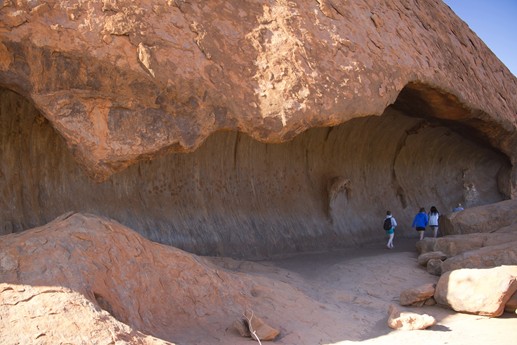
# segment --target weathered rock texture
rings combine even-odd
[[[57,286],[36,286],[0,283],[0,313],[2,317],[0,321],[0,344],[33,344],[37,345],[56,344],[111,344],[172,345],[172,343],[146,335],[117,320],[104,310],[81,294],[69,289]]]
[[[445,216],[440,218],[440,229],[443,234],[448,235],[459,234],[480,233],[501,232],[503,228],[505,232],[517,231],[517,200],[507,200],[498,203],[476,207],[468,208],[460,212],[454,212]]]
[[[378,257],[358,258],[351,274],[362,281],[363,289],[358,289],[342,271],[322,262],[321,283],[305,285],[306,277],[295,270],[284,269],[277,263],[243,261],[217,257],[201,257],[164,245],[153,243],[137,233],[109,219],[85,214],[68,214],[43,226],[20,233],[2,236],[0,243],[0,344],[142,344],[165,344],[167,340],[179,344],[257,344],[250,339],[244,339],[233,329],[232,324],[252,312],[264,322],[260,335],[274,337],[280,330],[280,338],[272,344],[305,344],[334,343],[340,339],[364,340],[365,327],[376,324],[381,311],[386,310],[392,296],[398,295],[398,285],[370,284],[378,274],[360,267],[379,268]],[[398,255],[393,260],[402,270],[405,283],[413,282],[416,276],[428,281],[419,269],[406,265],[409,255]],[[357,327],[357,319],[364,323],[364,317],[369,317],[367,326]],[[254,322],[257,331],[260,325]]]
[[[133,231],[115,222],[87,215],[73,214],[56,220],[44,226],[21,233],[2,237],[0,260],[0,282],[16,286],[56,287],[56,296],[64,287],[71,293],[82,295],[84,300],[95,306],[95,311],[83,301],[85,310],[75,310],[86,317],[102,318],[101,310],[108,312],[110,317],[146,334],[151,334],[162,339],[172,340],[187,329],[212,323],[216,325],[225,320],[230,324],[234,317],[253,305],[248,301],[251,281],[239,279],[212,265],[208,261],[177,249],[148,241]],[[13,319],[21,328],[26,323],[21,321],[28,317],[2,297],[2,323]],[[40,332],[47,334],[47,343],[52,343],[52,335],[63,336],[59,323],[62,319],[57,316],[53,320],[42,321]],[[52,312],[52,302],[55,296],[46,304],[41,301],[35,304],[41,311],[43,320]],[[24,328],[2,340],[8,343],[17,343],[16,334],[24,335]],[[79,334],[84,337],[90,330],[90,324],[76,326]],[[26,296],[36,297],[48,291],[25,291]],[[31,298],[20,298],[20,293],[15,293],[20,300],[19,307],[24,305],[23,301]],[[1,295],[12,294],[5,286]],[[9,329],[11,325],[4,323],[0,328]],[[79,298],[63,297],[65,301]]]
[[[489,268],[504,265],[517,265],[517,241],[514,241],[498,245],[494,245],[468,251],[447,259],[442,263],[442,272],[445,272],[462,268]]]
[[[461,235],[450,235],[439,238],[425,238],[417,243],[416,247],[418,252],[422,255],[429,253],[438,251],[443,253],[448,258],[470,251],[479,249],[484,247],[488,247],[508,244],[517,241],[517,231],[512,232],[477,233]]]
[[[516,201],[506,201],[499,203],[472,208],[458,213],[462,217],[458,218],[454,215],[446,216],[450,232],[464,234],[449,235],[438,238],[425,238],[417,243],[416,247],[419,254],[418,261],[420,265],[427,266],[427,271],[432,274],[437,275],[450,271],[465,268],[491,268],[503,265],[517,265],[517,223],[515,223],[515,210],[511,210]],[[470,233],[470,228],[482,229],[487,232],[475,233]]]
[[[0,3],[0,110],[2,195],[0,211],[4,234],[40,225],[69,210],[108,215],[156,240],[198,253],[256,257],[285,252],[350,245],[379,237],[379,218],[390,208],[399,221],[410,218],[419,207],[434,205],[444,211],[459,201],[471,207],[517,197],[517,98],[517,80],[466,25],[440,0],[424,1],[281,1],[34,1],[26,2],[4,1]]]
[[[436,284],[426,284],[421,286],[407,289],[401,292],[399,299],[399,303],[403,306],[416,305],[420,305],[420,306],[424,304],[426,300],[433,297],[435,290]]]
[[[412,312],[399,310],[395,305],[390,305],[388,312],[388,326],[393,329],[410,330],[422,330],[430,327],[436,324],[436,320],[434,317],[427,314],[420,314]]]
[[[517,290],[517,266],[501,266],[499,267],[484,269],[461,269],[447,272],[441,276],[437,284],[434,296],[437,303],[448,306],[457,311],[489,316],[496,317],[502,315],[504,311],[506,303]]]
[[[220,337],[244,311],[255,311],[263,323],[280,325],[280,320],[285,319],[285,311],[299,313],[300,308],[318,308],[319,304],[287,284],[261,277],[233,272],[215,265],[207,259],[174,248],[149,241],[133,231],[112,220],[81,214],[72,214],[63,216],[44,226],[20,233],[3,236],[0,245],[0,344],[11,344],[106,343],[124,342],[134,344],[166,344],[168,340],[183,344],[187,340],[206,344],[220,342],[213,337]],[[331,314],[328,319],[336,318],[336,314]],[[267,330],[265,324],[260,331]]]

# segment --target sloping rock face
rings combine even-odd
[[[110,216],[152,239],[201,254],[261,257],[281,253],[351,245],[378,238],[381,218],[389,208],[398,220],[410,219],[418,207],[434,205],[445,211],[460,201],[470,207],[517,197],[516,79],[452,11],[440,1],[380,3],[372,0],[351,3],[333,0],[287,2],[280,0],[268,2],[180,1],[41,1],[0,3],[0,111],[3,190],[0,209],[3,233],[15,232],[45,223],[70,209]]]
[[[266,324],[281,331],[282,344],[316,344],[322,342],[322,334],[329,343],[337,339],[362,339],[364,329],[354,329],[354,320],[376,308],[384,309],[390,303],[371,295],[371,291],[360,291],[356,301],[342,302],[345,308],[339,308],[325,297],[304,290],[298,284],[303,278],[297,273],[266,262],[258,263],[221,258],[200,257],[172,247],[151,242],[132,230],[112,220],[91,215],[78,213],[64,215],[43,226],[19,233],[2,236],[0,243],[0,344],[130,344],[151,345],[175,343],[208,345],[219,344],[250,344],[251,339],[243,339],[231,325],[251,312]],[[407,272],[421,273],[409,267]],[[307,311],[318,311],[316,320],[312,313]],[[397,262],[407,261],[403,255]],[[315,325],[316,332],[308,324]]]
[[[0,303],[1,326],[0,339],[1,344],[61,344],[65,342],[75,344],[94,344],[99,343],[112,344],[116,343],[150,345],[172,345],[172,343],[145,335],[120,322],[82,295],[69,289],[55,286],[45,287],[0,283],[0,295],[2,299]]]
[[[222,327],[228,326],[236,315],[241,315],[244,310],[254,307],[249,300],[252,281],[246,278],[240,279],[212,265],[205,260],[177,249],[148,241],[133,231],[113,221],[83,214],[72,214],[55,220],[43,226],[18,234],[7,235],[2,238],[0,264],[0,282],[7,284],[2,286],[2,322],[15,319],[21,328],[26,323],[33,333],[39,331],[37,325],[42,327],[39,332],[46,334],[45,340],[48,345],[70,330],[61,330],[60,324],[67,315],[56,307],[61,312],[52,319],[33,324],[22,321],[29,316],[21,312],[25,309],[30,311],[32,306],[41,313],[42,319],[52,315],[52,301],[63,301],[63,308],[74,300],[84,308],[73,309],[91,322],[74,326],[80,336],[86,337],[98,327],[102,327],[103,322],[94,320],[108,317],[107,325],[116,329],[118,321],[130,326],[119,330],[120,336],[128,335],[135,330],[164,339],[181,339],[180,335],[190,329],[212,323]],[[1,342],[17,343],[16,332]],[[44,294],[55,294],[44,303]],[[31,305],[22,302],[33,299],[37,300]],[[21,337],[29,329],[19,329]],[[6,323],[0,328],[9,329],[10,325]],[[9,300],[20,300],[12,306]],[[33,340],[39,334],[32,333]],[[225,320],[229,323],[220,326]],[[22,286],[36,287],[31,289]]]

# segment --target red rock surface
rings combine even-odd
[[[504,266],[482,269],[472,269],[466,268],[447,272],[442,275],[437,283],[434,297],[437,303],[448,306],[456,311],[496,317],[503,314],[506,303],[517,290],[517,265],[512,266]]]
[[[499,232],[502,228],[506,228],[506,232],[515,232],[517,229],[517,217],[515,217],[517,206],[517,200],[506,200],[494,204],[468,208],[460,212],[453,212],[444,217],[440,221],[440,229],[444,235],[479,233],[486,233]]]
[[[408,311],[402,311],[395,306],[391,304],[388,311],[388,326],[393,329],[408,330],[423,330],[428,328],[436,324],[436,319],[428,314],[419,314],[414,312]]]
[[[433,297],[435,290],[435,284],[426,284],[414,288],[410,288],[405,290],[400,293],[399,303],[403,306],[416,305],[421,302],[422,305],[428,299]]]
[[[132,343],[152,344],[165,343],[144,335],[145,334],[172,341],[196,328],[203,337],[203,326],[226,327],[247,308],[252,307],[247,300],[250,287],[237,276],[233,276],[213,266],[203,259],[174,248],[150,242],[134,232],[113,221],[80,214],[72,214],[56,220],[43,227],[17,234],[2,237],[0,254],[1,308],[1,343],[36,343],[40,337],[45,344],[56,344],[62,339],[88,339],[91,343],[106,341],[126,340]],[[32,318],[35,322],[26,322],[27,318]],[[12,326],[14,331],[6,333]]]
[[[143,334],[116,319],[82,294],[60,286],[36,286],[0,283],[0,294],[1,298],[0,307],[0,343],[5,344],[97,344],[109,344],[116,343],[150,345],[164,345],[172,343]]]
[[[419,109],[420,115],[451,121],[465,126],[515,161],[517,92],[517,80],[473,32],[440,0],[414,2],[402,1],[382,2],[367,0],[352,3],[332,0],[265,3],[261,1],[232,2],[220,1],[87,1],[54,0],[25,2],[3,1],[0,7],[0,85],[18,92],[28,98],[63,136],[76,159],[96,179],[101,180],[135,162],[168,151],[194,151],[213,131],[230,129],[243,132],[258,140],[272,143],[289,140],[310,127],[335,125],[357,117],[381,114],[396,98],[400,109]],[[517,172],[513,171],[512,180],[515,188]]]
[[[368,344],[420,343],[428,345],[444,342],[455,344],[467,340],[472,344],[486,344],[497,339],[497,344],[514,344],[509,336],[516,329],[512,318],[493,319],[454,313],[448,309],[434,307],[412,308],[413,313],[402,312],[398,320],[392,320],[400,325],[415,326],[418,317],[425,317],[423,325],[438,321],[439,325],[424,337],[418,332],[391,332],[386,323],[386,311],[403,290],[421,284],[436,282],[436,277],[427,274],[415,262],[414,252],[401,249],[402,240],[393,251],[372,246],[350,251],[315,253],[262,262],[239,261],[226,258],[198,257],[170,247],[150,242],[131,230],[111,220],[83,214],[68,214],[47,225],[21,233],[2,236],[0,243],[0,344],[15,344],[117,343],[126,344],[195,344],[205,345],[222,344],[247,345],[254,342],[249,338],[242,338],[231,326],[234,321],[243,319],[244,307],[249,307],[265,322],[281,332],[274,343],[282,345],[357,342]]]

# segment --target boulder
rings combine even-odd
[[[442,271],[445,272],[463,268],[489,268],[504,265],[517,265],[517,241],[502,244],[489,246],[465,252],[445,260],[442,265]]]
[[[517,212],[517,199],[513,200],[507,200],[496,203],[468,208],[460,212],[456,212],[440,217],[440,229],[444,235],[482,233],[490,233],[502,228],[517,227],[517,218],[514,216]]]
[[[470,234],[469,236],[457,235],[447,236],[436,238],[425,238],[422,240],[417,242],[417,250],[421,255],[430,252],[443,252],[447,257],[451,257],[466,251],[482,247],[486,239],[487,234]]]
[[[430,298],[434,295],[435,289],[436,284],[426,284],[421,286],[404,290],[400,294],[399,302],[402,306],[406,306],[415,305],[425,301]]]
[[[426,268],[427,272],[433,275],[439,276],[442,274],[443,270],[443,261],[439,259],[432,259],[430,260],[429,260],[426,266]]]
[[[433,259],[437,259],[443,261],[447,259],[447,255],[442,252],[438,251],[434,252],[426,252],[418,256],[417,260],[418,264],[422,266],[426,266],[429,260]]]
[[[446,272],[440,278],[437,284],[434,297],[437,303],[451,308],[455,311],[496,317],[501,315],[504,311],[505,306],[507,302],[517,289],[517,266],[502,266],[488,269],[462,269]]]
[[[268,324],[261,318],[256,315],[251,311],[245,311],[245,323],[247,326],[251,337],[255,340],[257,340],[257,338],[262,341],[271,341],[275,339],[280,333],[280,331],[272,327]]]
[[[432,252],[441,252],[449,258],[468,251],[478,249],[487,246],[492,246],[517,241],[517,232],[510,232],[478,233],[473,233],[461,235],[450,235],[438,238],[425,238],[416,244],[417,251],[422,255]],[[422,261],[426,258],[424,255]]]
[[[112,220],[95,216],[75,213],[64,215],[43,227],[32,229],[19,234],[4,235],[0,243],[0,281],[5,283],[0,290],[0,329],[12,329],[9,337],[0,339],[0,343],[38,343],[34,340],[43,333],[47,344],[59,344],[64,339],[72,343],[80,343],[83,338],[96,344],[97,335],[103,339],[100,343],[109,343],[125,337],[146,339],[144,344],[153,343],[139,332],[170,341],[194,324],[202,328],[213,324],[213,318],[230,320],[250,305],[242,292],[251,290],[251,282],[246,283],[247,277],[232,277],[231,273],[213,266],[209,261],[177,249],[148,241],[135,232]],[[23,300],[30,303],[15,303]]]
[[[432,326],[436,324],[436,319],[428,314],[420,314],[412,312],[402,311],[394,305],[389,306],[388,314],[389,314],[387,323],[389,327],[393,329],[406,330],[422,330]]]

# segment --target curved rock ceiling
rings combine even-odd
[[[410,234],[409,221],[419,207],[435,205],[444,212],[460,201],[471,207],[516,197],[517,175],[517,80],[451,10],[440,1],[346,1],[328,0],[292,2],[279,0],[230,2],[220,1],[56,1],[16,3],[10,0],[0,3],[0,87],[2,215],[4,233],[40,225],[67,211],[83,211],[109,216],[155,240],[201,254],[261,257],[290,252],[356,245],[382,236],[379,223],[386,210],[391,209],[399,220],[401,233]]]

